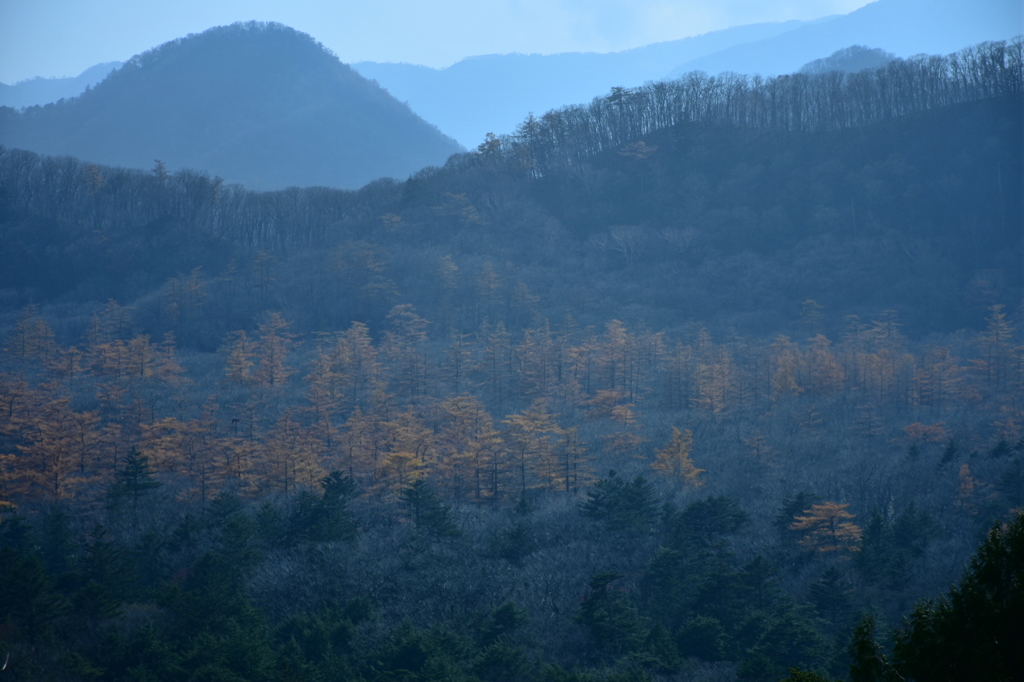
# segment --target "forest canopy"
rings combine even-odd
[[[196,171],[132,170],[0,148],[0,648],[12,679],[477,680],[630,680],[935,679],[967,614],[978,616],[976,665],[962,679],[1016,679],[1022,661],[998,642],[1019,631],[1019,574],[1024,475],[1024,346],[1021,342],[1021,41],[988,43],[948,57],[897,60],[875,71],[754,79],[693,75],[557,110],[401,182],[383,179],[354,192],[314,187],[257,193]]]

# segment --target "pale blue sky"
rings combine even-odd
[[[432,0],[321,0],[313,2],[269,0],[0,0],[0,82],[9,84],[35,76],[72,76],[97,63],[123,60],[166,41],[215,26],[252,19],[277,21],[308,33],[334,51],[344,61],[402,61],[442,68],[471,55],[515,52],[544,54],[571,51],[615,51],[748,23],[813,18],[847,13],[869,3],[865,0]]]

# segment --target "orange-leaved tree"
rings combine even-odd
[[[309,386],[305,395],[308,405],[306,411],[310,420],[310,428],[313,434],[320,442],[326,454],[331,454],[336,438],[336,429],[335,425],[341,410],[343,376],[335,370],[334,358],[321,346],[317,346],[310,371],[305,378]]]
[[[239,330],[232,333],[230,342],[226,347],[227,355],[225,365],[225,373],[229,382],[240,385],[246,384],[252,380],[254,363],[253,357],[255,350],[255,343],[249,340],[245,330]]]
[[[815,504],[795,517],[789,528],[802,534],[800,543],[811,550],[823,553],[858,551],[862,529],[851,521],[856,517],[846,510],[849,505],[830,501],[826,501],[819,504]]]
[[[772,400],[776,401],[802,393],[804,389],[798,382],[799,369],[803,361],[799,347],[786,336],[778,336],[770,348],[771,367],[771,394]]]
[[[287,358],[291,349],[293,336],[287,331],[290,325],[278,312],[272,312],[265,323],[258,325],[259,337],[256,348],[256,355],[260,361],[256,370],[255,379],[261,387],[276,389],[282,388],[294,371],[287,363]]]
[[[515,461],[514,465],[518,472],[521,494],[525,495],[527,489],[540,486],[538,479],[543,480],[545,471],[553,470],[552,461],[557,461],[556,446],[565,433],[558,425],[554,415],[548,412],[546,399],[541,398],[535,401],[528,410],[506,417],[502,422],[506,427],[504,438]]]
[[[493,419],[479,399],[463,395],[449,399],[439,406],[440,425],[436,439],[439,455],[437,474],[443,481],[452,498],[458,500],[468,493],[478,500],[493,495],[493,484],[496,472],[501,469],[503,446],[499,434],[494,427]]]
[[[654,470],[681,483],[695,487],[700,487],[703,483],[699,476],[706,471],[696,467],[691,458],[693,443],[691,430],[680,431],[677,427],[673,427],[673,436],[671,441],[663,448],[658,451],[656,460],[651,465]]]
[[[370,491],[384,495],[398,495],[402,489],[424,476],[429,466],[436,466],[436,449],[432,432],[423,423],[412,407],[410,407],[382,425],[384,433],[383,455],[379,461],[375,476],[374,486]]]

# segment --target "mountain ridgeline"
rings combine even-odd
[[[1023,11],[1019,3],[999,0],[875,0],[848,14],[798,27],[792,31],[751,42],[739,44],[679,65],[668,76],[677,77],[695,69],[714,74],[729,72],[768,75],[791,73],[810,61],[856,44],[880,48],[904,58],[925,54],[945,54],[985,41],[1010,39],[1021,32]]]
[[[514,134],[498,137],[481,146],[481,152],[501,151],[509,161],[524,163],[542,175],[551,167],[571,166],[600,153],[637,140],[656,131],[691,123],[778,132],[816,132],[847,129],[894,120],[906,115],[970,101],[1020,95],[1024,86],[1024,39],[1017,38],[1011,41],[984,44],[943,57],[927,56],[889,61],[883,68],[847,73],[835,70],[817,74],[798,73],[766,79],[728,73],[715,78],[697,71],[675,80],[647,84],[637,89],[613,88],[611,94],[586,105],[567,106],[524,121]]]
[[[298,277],[281,282],[281,295],[304,331],[343,324],[353,316],[381,322],[395,296],[370,288],[366,297],[339,289],[333,306],[315,311],[304,304],[298,283],[323,268],[325,284],[316,295],[331,299],[330,249],[361,243],[377,254],[404,296],[426,311],[437,309],[435,263],[447,254],[475,273],[488,261],[507,264],[510,275],[541,297],[541,315],[554,319],[595,309],[669,329],[694,319],[763,334],[790,330],[805,298],[825,303],[836,325],[847,315],[896,308],[916,332],[947,331],[977,323],[979,306],[1019,301],[1020,181],[1021,41],[983,45],[947,57],[892,62],[883,69],[852,74],[796,75],[767,80],[693,76],[636,90],[618,90],[586,107],[570,106],[524,122],[516,135],[492,138],[471,154],[453,157],[444,168],[424,169],[405,182],[381,180],[355,192],[310,188],[258,194],[191,171],[144,173],[6,150],[0,160],[6,245],[0,285],[18,302],[85,298],[152,301],[165,279],[202,265],[212,277],[232,259],[257,250],[278,251]],[[252,324],[239,307],[240,318],[211,324]],[[480,319],[463,320],[469,332]]]
[[[569,103],[586,102],[615,86],[638,86],[646,82],[661,80],[676,66],[739,44],[753,43],[791,31],[808,23],[794,20],[785,22],[763,23],[735,27],[678,40],[663,42],[614,53],[510,54],[473,56],[442,69],[404,63],[359,62],[352,65],[360,74],[377,81],[398,99],[409,102],[416,112],[468,147],[478,144],[488,132],[509,132],[531,112],[543,112]]]
[[[56,78],[34,78],[9,85],[0,83],[0,105],[17,109],[38,105],[42,105],[77,96],[103,80],[110,72],[122,67],[122,62],[109,62],[91,66],[76,77]]]
[[[882,68],[895,59],[895,55],[880,49],[874,49],[859,45],[855,45],[837,51],[828,57],[815,60],[806,64],[800,69],[800,73],[809,74],[822,74],[834,71],[854,73],[869,69],[877,69]]]
[[[698,70],[714,76],[727,72],[767,77],[797,72],[803,65],[854,45],[865,45],[906,58],[922,54],[946,54],[986,40],[1010,39],[1022,30],[1021,4],[1004,0],[877,0],[846,15],[834,15],[815,20],[752,24],[614,53],[570,53],[550,55],[487,55],[468,58],[442,70],[413,65],[365,62],[352,64],[361,74],[374,79],[425,118],[468,147],[476,146],[487,132],[508,133],[530,112],[540,113],[562,105],[587,102],[614,86],[633,88],[649,82],[677,78]],[[880,65],[867,63],[862,68]]]
[[[71,155],[104,164],[149,168],[159,158],[171,169],[196,168],[255,189],[277,189],[289,186],[323,186],[357,188],[378,177],[405,177],[427,165],[437,165],[462,148],[374,84],[364,79],[307,35],[281,25],[249,23],[217,28],[176,40],[134,57],[100,84],[76,98],[19,113],[11,109],[0,109],[0,143],[48,154]]]

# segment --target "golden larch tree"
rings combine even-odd
[[[151,343],[149,335],[140,335],[128,341],[127,346],[127,365],[125,369],[126,376],[132,380],[141,381],[152,376],[156,367],[156,350]]]
[[[373,346],[368,327],[361,322],[353,322],[347,331],[340,334],[332,354],[334,369],[343,379],[341,390],[349,407],[362,406],[378,388],[381,382],[381,370],[377,349]]]
[[[503,438],[514,457],[514,465],[519,483],[521,494],[544,483],[544,472],[552,470],[551,462],[557,457],[555,449],[558,442],[565,434],[555,421],[555,416],[548,412],[546,399],[538,399],[525,411],[508,416],[503,421],[505,429]]]
[[[256,355],[260,361],[255,374],[256,381],[262,387],[276,389],[282,388],[294,371],[287,363],[288,355],[292,346],[292,335],[287,331],[290,325],[278,312],[269,313],[268,321],[258,326],[259,337],[256,348]]]
[[[436,440],[439,457],[436,473],[453,499],[459,500],[468,494],[478,501],[492,495],[491,474],[501,457],[502,447],[500,435],[494,427],[493,419],[479,399],[472,396],[457,396],[441,403],[439,407],[439,424]]]
[[[607,452],[618,458],[630,457],[635,458],[641,458],[640,447],[648,441],[640,434],[640,424],[633,404],[621,404],[613,406],[609,418],[615,426],[615,431],[603,437]]]
[[[545,477],[550,483],[553,489],[570,494],[574,494],[595,480],[594,472],[592,464],[593,458],[586,446],[579,438],[578,427],[563,429],[563,438],[559,441],[549,462],[549,466],[545,472]]]
[[[20,358],[46,360],[52,357],[57,349],[54,339],[54,334],[48,323],[39,314],[38,305],[29,305],[22,312],[16,321],[14,332],[8,337],[5,349],[10,354]]]
[[[977,338],[976,343],[982,356],[974,363],[990,389],[998,391],[1006,386],[1013,365],[1012,358],[1020,352],[1013,342],[1014,338],[1014,329],[1007,319],[1001,303],[989,307],[989,315],[986,319],[987,325],[986,331]]]
[[[247,384],[252,380],[253,375],[255,344],[248,339],[247,333],[242,329],[232,333],[227,350],[227,355],[225,365],[225,373],[229,382],[239,385]]]
[[[423,423],[411,406],[383,425],[386,433],[386,440],[375,476],[373,492],[384,495],[397,496],[401,490],[426,474],[429,466],[436,467],[436,449],[433,434]]]
[[[911,385],[911,397],[913,402],[920,405],[934,406],[941,411],[944,406],[955,403],[962,379],[960,362],[948,346],[937,345],[928,347],[918,359]]]
[[[28,492],[33,488],[41,490],[44,497],[52,501],[61,501],[74,496],[98,476],[93,461],[97,457],[99,436],[96,427],[98,420],[95,412],[78,413],[71,409],[71,401],[55,383],[50,382],[42,385],[19,404],[7,429],[16,433],[17,450],[22,454],[14,460],[12,475],[21,481],[23,491]]]
[[[859,542],[863,533],[862,529],[852,521],[856,516],[847,511],[848,504],[826,501],[815,505],[795,517],[789,528],[801,534],[800,544],[814,551],[822,553],[841,552],[851,552],[859,550]]]
[[[778,336],[771,346],[771,394],[772,400],[779,400],[802,393],[803,389],[798,382],[799,371],[802,360],[799,348],[787,336]]]
[[[830,350],[831,341],[821,333],[810,339],[810,344],[803,356],[803,364],[806,387],[809,392],[817,396],[826,396],[831,395],[841,390],[845,383],[846,375],[843,367]]]
[[[658,450],[656,458],[651,467],[656,471],[684,485],[695,487],[703,486],[701,476],[706,470],[697,468],[694,464],[691,457],[693,445],[692,433],[689,429],[682,431],[674,426],[672,440],[663,448]]]
[[[178,361],[177,356],[177,347],[174,332],[168,331],[164,335],[157,352],[154,373],[154,377],[165,384],[176,384],[180,382],[185,371]]]
[[[963,463],[958,472],[958,490],[957,499],[955,505],[969,515],[975,515],[978,513],[977,500],[979,484],[972,474],[970,467],[967,463]]]
[[[308,386],[305,396],[308,403],[308,413],[311,424],[311,432],[320,441],[325,452],[331,452],[336,438],[335,422],[341,409],[343,376],[336,371],[334,359],[322,346],[318,346],[315,351],[310,372],[306,375],[305,380]]]
[[[273,490],[280,490],[286,494],[294,492],[298,487],[315,488],[317,483],[326,473],[322,465],[322,451],[319,443],[299,420],[296,410],[286,410],[279,418],[267,437],[266,441],[257,453],[255,465],[262,478],[259,484]]]

